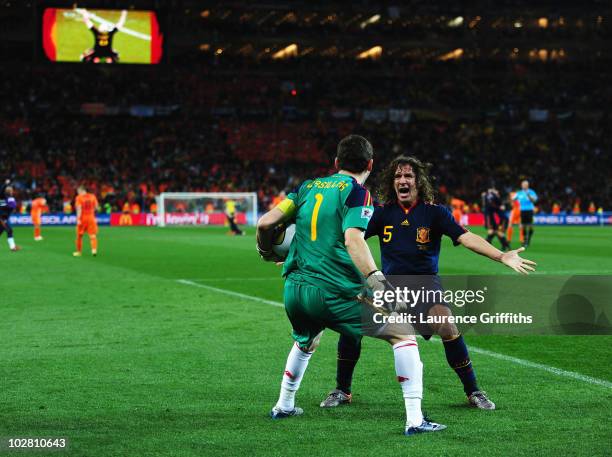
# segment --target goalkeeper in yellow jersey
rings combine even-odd
[[[227,234],[239,235],[243,235],[246,233],[240,229],[236,223],[236,201],[229,199],[225,201],[225,213],[228,223],[230,227],[230,232]]]

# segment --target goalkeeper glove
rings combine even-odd
[[[371,289],[373,294],[377,293],[381,295],[380,299],[386,290],[394,291],[395,289],[393,285],[389,282],[381,271],[375,270],[367,275],[366,280],[367,285]],[[395,300],[391,303],[383,300],[384,304],[380,307],[384,313],[401,312],[406,311],[408,307],[403,301]]]
[[[258,252],[260,256],[264,261],[273,262],[281,262],[284,260],[278,256],[273,250],[263,250],[257,243],[256,247]]]

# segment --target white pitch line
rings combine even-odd
[[[469,345],[469,351],[505,361],[514,363],[526,367],[539,369],[556,375],[607,388],[612,390],[612,382],[592,377],[575,372],[569,371],[519,358],[510,356]],[[203,288],[224,294],[266,304],[278,307],[284,307],[283,303],[265,299],[224,289],[200,284],[189,280],[181,279],[175,280],[182,284]]]
[[[469,350],[476,353],[486,355],[493,358],[510,362],[527,367],[540,369],[557,375],[570,378],[595,385],[599,385],[607,388],[612,389],[612,382],[607,381],[585,375],[575,372],[569,371],[546,365],[518,358],[476,347],[469,346]]]
[[[177,282],[183,284],[201,288],[236,297],[258,302],[270,305],[277,307],[285,307],[282,303],[270,300],[268,300],[228,290],[206,285],[197,283],[196,282],[184,279],[178,279]]]
[[[213,277],[205,278],[201,278],[183,279],[182,281],[186,280],[197,281],[233,281],[237,282],[248,281],[280,281],[284,279],[280,276],[276,277],[233,277],[211,278]]]
[[[151,41],[151,37],[148,35],[129,29],[125,27],[122,27],[118,30],[129,35],[139,38],[146,41]],[[109,26],[115,27],[116,24],[105,19],[95,14],[90,13],[90,18],[96,20],[102,24],[105,24]],[[75,11],[79,12],[81,9],[77,8]],[[86,11],[88,10],[82,9],[82,11]]]

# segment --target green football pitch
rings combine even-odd
[[[74,228],[43,228],[43,242],[34,243],[31,228],[17,228],[15,238],[24,250],[9,253],[4,236],[0,241],[1,302],[0,438],[19,437],[67,437],[70,448],[51,455],[105,456],[320,455],[441,455],[570,455],[609,456],[612,439],[612,336],[465,336],[480,383],[499,407],[495,412],[468,409],[459,381],[447,365],[441,343],[420,341],[425,383],[424,411],[449,427],[445,432],[408,437],[402,436],[405,414],[401,391],[395,379],[392,353],[386,343],[367,339],[355,376],[353,405],[333,410],[321,410],[317,405],[334,385],[337,335],[327,332],[311,361],[296,400],[306,415],[285,421],[272,421],[266,416],[276,400],[287,354],[291,346],[289,323],[281,306],[283,283],[277,266],[258,260],[252,228],[245,237],[229,237],[222,228],[101,228],[99,257],[90,257],[86,240],[83,258],[72,258]],[[526,256],[538,262],[539,274],[612,274],[612,230],[608,228],[538,228]],[[441,274],[509,274],[510,270],[444,241]],[[27,451],[0,450],[0,455],[31,455]],[[379,247],[371,242],[377,258]],[[32,455],[50,455],[42,450]]]

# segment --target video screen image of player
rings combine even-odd
[[[61,62],[77,62],[101,64],[129,63],[150,64],[159,63],[162,57],[162,38],[156,13],[151,11],[99,10],[80,8],[68,9],[48,8],[43,12],[42,31],[44,53],[49,60]]]

